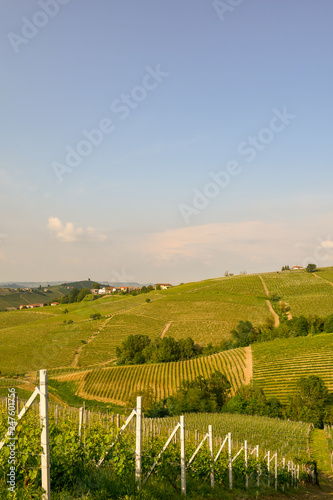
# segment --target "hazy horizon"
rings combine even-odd
[[[315,4],[309,0],[244,2],[186,0],[182,2],[154,0],[112,2],[101,0],[97,5],[85,0],[19,0],[0,4],[2,75],[0,83],[3,120],[0,126],[2,140],[0,178],[2,220],[0,226],[0,281],[59,281],[58,276],[71,276],[71,281],[104,276],[108,282],[187,282],[222,276],[226,270],[235,274],[280,270],[283,265],[333,265],[332,200],[333,175],[331,154],[332,128],[332,28],[333,3],[328,0]]]

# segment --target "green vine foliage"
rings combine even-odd
[[[134,478],[135,464],[135,437],[133,432],[125,431],[110,450],[118,430],[110,425],[108,429],[98,421],[85,426],[79,438],[77,415],[67,418],[56,425],[51,414],[50,419],[50,456],[52,493],[56,499],[65,492],[69,492],[67,498],[103,499],[110,498],[134,497],[138,494]],[[38,411],[32,408],[16,428],[15,435],[16,439],[14,464],[16,485],[14,494],[8,490],[7,477],[9,470],[10,449],[6,446],[0,451],[0,499],[8,500],[40,499],[42,494],[40,465],[42,449],[40,443],[41,426]],[[161,457],[146,485],[163,485],[176,495],[180,494],[180,446],[179,439],[177,443],[171,442]],[[236,488],[245,488],[245,480],[248,475],[250,487],[255,485],[259,466],[260,472],[260,480],[263,484],[268,479],[267,464],[265,460],[258,461],[253,455],[249,455],[247,469],[245,465],[244,451],[233,461],[233,481]],[[206,442],[186,471],[189,484],[198,491],[209,484],[209,476],[213,462]],[[143,478],[148,473],[166,441],[165,437],[155,437],[144,442],[142,456]],[[214,466],[215,483],[225,488],[229,488],[228,455],[223,451]],[[6,434],[8,427],[8,417],[6,409],[0,407],[0,440]],[[186,442],[186,460],[187,464],[196,447],[193,442]],[[280,484],[290,482],[290,476],[279,467],[278,478]],[[101,467],[97,468],[97,464],[101,457],[105,457]],[[275,481],[271,475],[271,484]]]

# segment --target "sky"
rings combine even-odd
[[[0,248],[0,281],[66,281],[87,279],[107,281],[166,282],[174,284],[222,276],[226,270],[235,274],[281,270],[282,265],[333,265],[333,175],[332,162],[333,4],[331,0],[144,0],[98,0],[3,0],[0,5],[0,48],[1,66],[0,89],[0,191],[1,195]]]

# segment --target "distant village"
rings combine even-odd
[[[90,294],[96,297],[97,296],[105,297],[114,294],[130,294],[134,295],[148,291],[155,290],[165,290],[173,286],[169,283],[156,283],[155,285],[141,286],[128,286],[124,285],[120,286],[104,285],[100,285],[100,288],[90,288]],[[30,303],[22,304],[18,307],[8,307],[7,310],[24,309],[31,309],[43,307],[50,305],[55,307],[61,303],[57,300],[54,301],[46,303],[38,303],[28,304]],[[38,293],[42,292],[47,293],[51,292],[50,288],[42,288],[41,286],[37,289],[28,287],[19,289],[13,288],[9,289],[13,292],[17,291],[22,292]],[[282,267],[282,271],[291,271],[302,270],[304,266],[296,265],[290,267],[287,265]],[[66,288],[73,291],[74,287],[65,283]],[[225,276],[232,276],[234,275],[226,271]],[[245,272],[241,272],[241,274],[248,274]],[[91,282],[96,285],[98,284]]]
[[[122,285],[118,287],[112,286],[103,286],[100,288],[92,288],[90,291],[91,294],[97,296],[106,296],[114,294],[123,294],[137,292],[135,293],[140,293],[143,289],[148,287],[142,286],[135,287]],[[23,304],[19,306],[18,310],[26,309],[30,309],[44,307],[48,305],[55,306],[59,305],[59,302],[55,300],[55,301],[49,303],[45,303]],[[169,283],[158,283],[154,285],[149,285],[150,290],[165,290],[173,286]],[[26,288],[21,291],[34,292],[35,290],[31,288]],[[44,288],[43,291],[47,293],[51,290],[48,288]],[[67,289],[71,290],[75,287],[72,286],[67,286]]]

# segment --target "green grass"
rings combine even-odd
[[[22,373],[43,368],[69,367],[73,362],[75,354],[79,351],[78,366],[82,367],[110,361],[114,356],[116,347],[128,334],[144,334],[152,338],[160,337],[166,324],[171,322],[169,335],[179,338],[191,337],[204,345],[210,342],[217,343],[230,336],[230,330],[236,326],[240,319],[249,319],[256,324],[264,322],[269,315],[264,299],[264,291],[258,276],[241,276],[241,277],[213,279],[191,284],[182,285],[163,291],[156,291],[149,293],[150,303],[146,303],[147,294],[135,296],[111,296],[92,301],[86,301],[29,311],[14,311],[0,314],[0,341],[3,347],[0,352],[0,368],[3,373]],[[88,318],[95,313],[102,314],[103,320],[93,322]],[[81,349],[82,342],[87,342],[98,328],[99,333]],[[64,325],[64,321],[73,320],[73,325]],[[111,319],[105,324],[107,318]],[[68,313],[64,314],[66,308]]]
[[[333,284],[333,267],[329,267],[325,268],[321,268],[317,270],[316,269],[316,274],[323,279]]]
[[[223,372],[231,384],[234,393],[239,386],[248,381],[245,372],[246,363],[245,350],[241,348],[187,361],[144,365],[124,366],[104,368],[99,368],[92,370],[67,372],[61,373],[53,371],[50,376],[62,381],[70,382],[75,381],[78,388],[77,393],[83,398],[95,398],[102,401],[109,401],[125,405],[133,392],[144,390],[150,387],[155,394],[157,399],[165,398],[175,392],[184,380],[192,380],[199,375],[207,377],[216,370]]]
[[[234,414],[233,415],[216,413],[210,414],[200,413],[202,414],[186,414],[186,429],[189,441],[194,441],[195,429],[199,432],[200,441],[207,432],[209,423],[213,426],[214,444],[214,450],[221,443],[220,438],[231,432],[233,438],[234,450],[238,450],[246,439],[250,448],[254,448],[258,443],[260,447],[260,455],[269,450],[276,452],[287,459],[293,460],[297,457],[304,460],[307,460],[307,436],[309,429],[309,424],[298,422],[292,422],[264,417]],[[154,419],[154,424],[158,434],[165,435],[177,424],[179,417],[168,417],[161,419]]]
[[[304,269],[299,271],[287,271],[276,273],[268,273],[263,275],[267,287],[269,292],[278,294],[284,302],[288,303],[290,307],[290,311],[294,317],[302,315],[308,316],[310,315],[327,316],[333,312],[333,286],[311,273],[307,273]]]
[[[76,394],[77,387],[74,382],[61,382],[57,380],[53,379],[49,379],[48,383],[50,392],[58,396],[64,402],[71,406],[78,407],[85,405],[86,408],[92,408],[98,406],[102,409],[119,409],[123,410],[123,408],[100,402],[91,399],[87,400],[81,397]]]
[[[272,341],[252,345],[253,361],[253,378],[255,385],[262,387],[267,397],[277,397],[284,403],[288,401],[288,396],[292,394],[296,386],[297,380],[303,376],[317,375],[323,379],[330,391],[333,391],[333,381],[332,377],[333,369],[333,334],[320,334],[320,335],[286,339],[276,339]]]
[[[216,344],[231,337],[230,331],[242,320],[250,320],[253,324],[259,326],[271,316],[266,304],[267,298],[259,275],[243,275],[218,278],[180,285],[168,289],[135,296],[110,296],[96,300],[30,310],[0,312],[0,369],[3,374],[24,373],[42,368],[53,369],[59,367],[70,367],[75,360],[75,367],[85,367],[111,362],[115,355],[115,348],[130,334],[147,334],[151,339],[160,337],[165,327],[169,324],[166,335],[172,336],[177,339],[191,337],[201,345]],[[268,273],[262,275],[269,291],[277,293],[290,304],[292,315],[303,314],[307,316],[317,314],[324,316],[333,312],[333,286],[326,280],[331,276],[332,268],[323,268],[317,272],[322,278],[313,275],[303,271]],[[100,313],[103,319],[91,322],[90,315]],[[57,289],[67,293],[71,290],[64,286]],[[70,325],[64,324],[64,320],[74,322]],[[145,303],[148,296],[151,302]],[[2,298],[9,296],[5,293]],[[64,314],[66,308],[68,313]]]
[[[312,429],[310,436],[310,444],[311,458],[317,462],[319,472],[325,472],[332,473],[330,454],[328,448],[324,430],[318,429]]]
[[[33,292],[25,291],[9,291],[6,289],[0,289],[0,311],[5,311],[11,307],[19,308],[20,305],[24,305],[38,303],[47,303],[55,300],[62,297],[70,292],[66,287],[60,285],[56,286],[50,287],[48,292],[44,292],[44,286],[39,292],[31,291]]]

